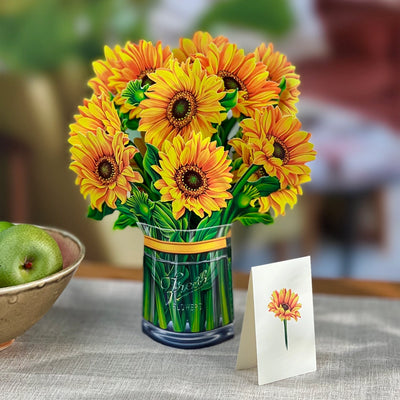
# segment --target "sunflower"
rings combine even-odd
[[[232,194],[228,192],[232,179],[230,160],[227,153],[222,146],[217,148],[216,141],[210,142],[210,138],[203,138],[201,133],[193,133],[186,139],[179,135],[173,138],[172,142],[165,142],[164,149],[160,153],[160,166],[153,166],[154,169],[162,178],[155,182],[155,187],[161,191],[161,201],[172,201],[172,209],[174,217],[178,219],[184,214],[185,208],[203,218],[205,212],[210,216],[212,211],[218,211],[226,206],[226,200],[232,198]]]
[[[269,73],[269,79],[279,84],[280,84],[283,78],[285,79],[285,89],[280,93],[278,106],[284,114],[296,114],[298,110],[295,105],[298,101],[300,93],[298,89],[300,83],[300,79],[299,75],[295,73],[295,66],[290,63],[285,55],[278,52],[274,52],[274,48],[272,42],[267,46],[263,43],[257,47],[254,53],[257,61],[261,61],[266,67]]]
[[[128,194],[131,190],[131,182],[142,182],[142,178],[140,174],[132,169],[129,162],[138,151],[134,146],[124,146],[124,134],[121,132],[116,132],[111,141],[103,130],[98,128],[96,134],[90,132],[86,135],[78,133],[77,138],[80,144],[76,144],[71,148],[72,160],[70,167],[77,175],[76,184],[80,186],[80,190],[85,199],[90,194],[91,207],[102,211],[103,202],[111,208],[116,208],[116,200],[118,199],[123,203],[126,201]]]
[[[209,49],[209,43],[215,43],[218,47],[226,43],[228,43],[228,39],[222,35],[215,38],[213,38],[208,32],[196,31],[191,39],[187,38],[180,38],[179,43],[180,44],[179,48],[173,50],[173,53],[177,60],[181,62],[189,58],[194,56],[199,53],[206,55]]]
[[[168,46],[164,48],[159,40],[156,45],[141,39],[138,44],[128,42],[119,54],[122,60],[119,68],[112,68],[113,75],[109,79],[109,83],[111,88],[115,89],[118,94],[121,94],[130,81],[141,80],[143,86],[147,84],[152,85],[154,82],[149,78],[149,74],[153,72],[158,68],[166,66],[172,57],[172,54]],[[120,111],[125,112],[131,111],[130,117],[138,114],[134,112],[136,107],[128,103],[123,96],[117,95],[115,99],[116,104],[122,106]]]
[[[109,96],[106,92],[102,91],[101,96],[93,95],[90,100],[84,98],[84,105],[79,107],[79,111],[80,113],[74,116],[76,122],[70,125],[70,142],[72,145],[80,143],[80,139],[76,136],[80,133],[87,135],[89,132],[96,133],[98,128],[105,131],[111,138],[116,132],[121,130],[121,123],[117,112],[114,105]],[[128,140],[127,135],[124,141]]]
[[[150,42],[141,39],[138,44],[127,42],[124,48],[118,50],[117,53],[121,60],[120,64],[117,69],[115,66],[112,70],[113,74],[109,79],[110,88],[115,88],[117,93],[119,93],[126,87],[128,82],[137,80],[138,79],[142,80],[142,84],[153,84],[152,80],[148,76],[148,74],[154,72],[157,68],[165,66],[171,58],[172,54],[168,46],[163,49],[161,42],[159,41],[154,45]]]
[[[298,302],[299,296],[290,289],[283,288],[279,292],[276,290],[272,293],[271,298],[272,301],[268,304],[269,311],[274,313],[281,321],[285,320],[287,321],[292,319],[298,320],[298,318],[301,318],[299,310],[303,306]]]
[[[301,125],[300,121],[295,117],[291,115],[283,115],[279,108],[268,107],[261,111],[256,111],[254,118],[248,118],[243,120],[240,125],[243,131],[243,136],[240,140],[248,146],[252,156],[253,163],[257,165],[262,165],[265,173],[270,176],[276,176],[280,181],[283,188],[290,186],[299,184],[301,175],[310,175],[310,168],[304,163],[314,160],[316,153],[313,149],[313,144],[309,142],[311,134],[304,131],[300,131]],[[233,145],[238,146],[233,141]]]
[[[121,112],[125,113],[130,112],[130,118],[136,117],[140,110],[135,106],[131,104],[121,95],[124,90],[131,81],[141,80],[143,85],[154,83],[147,75],[153,72],[160,67],[166,66],[172,57],[172,54],[168,46],[163,48],[160,41],[154,45],[150,42],[141,39],[138,44],[132,43],[128,41],[124,47],[116,46],[114,50],[106,46],[105,49],[106,61],[98,61],[93,64],[97,77],[89,81],[89,85],[95,90],[99,90],[100,87],[104,87],[115,96],[114,100],[117,105],[121,106]]]
[[[300,185],[310,180],[311,179],[309,175],[303,175],[298,177],[298,185],[282,187],[277,191],[272,193],[268,196],[258,198],[252,202],[253,207],[257,200],[259,202],[259,213],[266,213],[273,210],[275,218],[279,215],[285,215],[285,209],[288,204],[292,208],[297,202],[297,196],[303,193]],[[234,178],[234,182],[238,181],[254,163],[254,154],[244,141],[240,139],[233,139],[229,142],[235,150],[237,156],[241,158],[241,166],[235,171],[233,171]],[[252,182],[256,181],[262,177],[268,175],[262,165],[254,174],[249,177],[248,181]],[[266,146],[270,146],[267,151],[271,156],[274,150],[273,145],[266,141]]]
[[[221,105],[219,101],[224,97],[223,86],[223,80],[215,76],[209,76],[196,59],[192,64],[190,60],[181,64],[177,61],[171,61],[169,69],[159,68],[155,73],[149,74],[150,79],[155,82],[146,93],[147,98],[140,103],[141,111],[141,117],[138,130],[146,133],[145,138],[147,142],[159,148],[165,140],[170,140],[178,134],[187,139],[193,130],[202,133],[204,137],[209,137],[217,130],[212,124],[220,124],[226,117],[225,109]]]
[[[256,109],[270,105],[277,104],[280,89],[277,83],[268,80],[268,72],[265,65],[257,61],[253,53],[245,55],[243,50],[239,50],[235,44],[225,43],[218,47],[215,43],[209,43],[209,50],[206,55],[197,55],[209,74],[215,74],[223,79],[225,90],[238,89],[238,99],[237,104],[232,110],[233,116],[237,118],[242,114],[246,116],[253,116]]]

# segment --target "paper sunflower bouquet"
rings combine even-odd
[[[286,205],[292,207],[302,193],[301,185],[310,180],[310,168],[305,164],[316,157],[308,132],[302,131],[300,121],[296,118],[299,80],[294,67],[284,55],[263,44],[248,54],[222,36],[214,38],[209,33],[197,32],[192,39],[182,38],[177,49],[172,51],[159,42],[155,44],[142,40],[137,44],[129,42],[123,47],[105,48],[105,59],[93,62],[95,76],[88,82],[94,94],[84,102],[70,127],[71,161],[70,167],[77,175],[76,182],[85,198],[90,197],[88,217],[98,220],[116,211],[114,228],[139,227],[144,234],[143,330],[156,340],[176,347],[200,347],[216,343],[232,336],[233,309],[231,267],[230,226],[236,220],[247,226],[256,223],[270,224],[277,215],[284,214]]]

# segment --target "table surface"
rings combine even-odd
[[[233,339],[213,347],[195,350],[181,350],[164,346],[153,341],[141,332],[141,306],[142,284],[136,281],[81,278],[74,277],[53,307],[40,321],[23,335],[10,347],[0,353],[0,396],[1,400],[60,399],[309,399],[400,399],[400,299],[328,295],[315,294],[314,300],[317,364],[318,371],[258,387],[256,369],[236,371],[235,366],[247,291],[235,289],[235,335]]]

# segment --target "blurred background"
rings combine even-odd
[[[311,164],[312,182],[304,186],[304,194],[295,208],[269,226],[233,227],[233,264],[235,270],[248,271],[251,266],[311,254],[314,277],[345,277],[400,281],[400,87],[399,71],[400,53],[400,4],[398,0],[217,0],[193,0],[189,2],[172,0],[0,0],[0,219],[60,227],[76,234],[87,246],[87,260],[113,264],[129,268],[140,268],[143,251],[143,236],[136,228],[113,232],[113,215],[98,223],[86,218],[87,205],[74,184],[75,175],[69,169],[68,127],[84,98],[91,95],[86,83],[92,75],[91,61],[103,58],[103,46],[147,39],[177,48],[180,36],[191,37],[195,30],[207,30],[214,35],[224,35],[247,51],[252,51],[259,43],[273,41],[276,49],[286,54],[301,76],[299,115],[304,129],[311,132],[319,158]]]

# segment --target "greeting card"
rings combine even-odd
[[[291,260],[258,266],[251,268],[245,312],[237,362],[237,369],[244,369],[257,367],[259,385],[268,383],[316,370],[316,359],[310,256]]]

